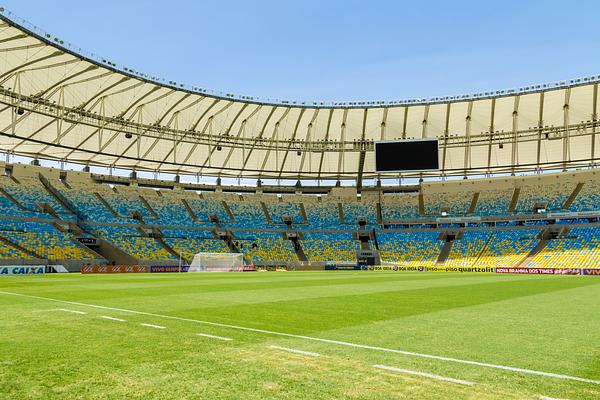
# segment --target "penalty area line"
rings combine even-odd
[[[166,327],[152,324],[145,323],[141,323],[140,325],[146,327],[148,327],[156,329],[166,329]]]
[[[423,372],[409,370],[393,367],[382,365],[375,365],[372,367],[379,369],[384,370],[406,374],[424,377],[436,380],[444,381],[458,384],[470,386],[474,385],[474,382],[458,379],[441,376]]]
[[[219,340],[224,341],[232,341],[233,339],[231,338],[213,335],[202,333],[197,333],[196,335],[201,337]]]
[[[86,312],[74,310],[68,309],[60,308],[56,310],[59,311],[60,311],[72,313],[81,315],[85,315],[88,313]]]
[[[600,385],[600,380],[596,380],[567,375],[508,366],[497,364],[475,361],[408,351],[342,341],[274,331],[256,328],[245,327],[228,324],[160,314],[92,304],[56,299],[51,298],[4,291],[0,291],[0,294],[41,300],[86,307],[127,313],[193,323],[265,334],[331,344],[394,354],[396,354],[463,364],[533,375]]]
[[[122,322],[126,322],[126,320],[119,318],[109,316],[105,316],[103,315],[98,318],[100,318],[113,321]]]
[[[289,348],[273,345],[272,344],[269,348],[288,352],[296,354],[304,355],[314,357],[320,357],[319,353],[310,352],[296,349]]]

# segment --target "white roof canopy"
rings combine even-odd
[[[340,103],[336,105],[298,104],[291,102],[262,102],[253,98],[211,94],[172,82],[164,83],[131,70],[119,69],[110,61],[93,59],[62,45],[60,40],[34,32],[0,13],[0,150],[27,156],[114,167],[175,173],[251,178],[334,179],[372,178],[379,176],[374,172],[373,141],[439,137],[441,171],[422,175],[459,175],[561,168],[592,165],[600,160],[600,140],[597,134],[598,84],[595,80],[572,82],[556,87],[534,87],[514,93],[503,91],[482,94],[463,99],[437,98],[431,101]]]

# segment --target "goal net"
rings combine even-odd
[[[220,272],[243,271],[244,265],[243,254],[239,253],[197,253],[194,257],[190,266],[188,272]]]

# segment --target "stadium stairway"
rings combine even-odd
[[[303,262],[307,262],[309,260],[308,259],[305,253],[300,240],[298,239],[298,235],[302,233],[297,233],[296,237],[288,239],[291,241],[292,245],[293,248],[299,261]]]
[[[151,232],[151,238],[155,241],[164,249],[175,258],[179,260],[180,259],[188,263],[192,260],[186,260],[179,252],[172,248],[169,244],[165,242],[163,233],[159,228],[152,226],[147,226],[144,222],[143,218],[140,215],[140,226],[137,227],[138,232],[143,236],[147,237],[149,232]]]
[[[0,242],[2,242],[30,256],[31,257],[38,259],[44,259],[44,257],[38,254],[32,250],[27,249],[19,244],[7,238],[2,235],[0,235]]]
[[[273,223],[271,216],[265,203],[261,201],[260,204],[261,204],[261,208],[265,217],[267,224],[272,225]],[[277,221],[276,223],[281,223],[281,221]]]
[[[140,260],[133,256],[125,252],[106,240],[96,236],[98,247],[94,248],[93,251],[100,256],[105,259],[110,263],[121,265],[136,265],[140,264]],[[86,246],[88,249],[90,248]]]
[[[509,207],[508,212],[515,212],[516,209],[518,204],[520,192],[520,188],[515,188],[513,193]]]
[[[61,232],[66,233],[72,233],[79,236],[84,234],[89,235],[83,228],[75,223],[69,221],[65,221],[57,217],[57,219],[51,222],[54,228]],[[103,259],[103,256],[93,249],[83,244],[74,238],[72,238],[72,242],[78,247],[82,249],[86,252],[91,254],[95,259]]]
[[[566,210],[569,209],[573,202],[576,200],[577,196],[581,191],[585,183],[579,182],[576,187],[571,194],[564,204],[563,203],[562,209]]]
[[[115,218],[119,218],[121,217],[117,212],[103,197],[99,192],[95,192],[94,194],[103,205]]]
[[[226,201],[223,201],[221,202],[230,220],[231,223],[235,222],[235,218],[229,206]]]
[[[449,256],[452,249],[453,243],[454,245],[454,240],[448,240],[450,241],[446,241],[436,261],[436,265],[442,265],[445,263]]]
[[[199,219],[191,207],[187,200],[182,198],[181,201],[183,204],[188,213],[194,222],[199,222]]]
[[[418,202],[419,215],[423,216],[426,214],[425,209],[424,196],[422,191],[420,190],[419,189]]]
[[[474,214],[477,208],[478,200],[479,200],[480,192],[477,192],[473,194],[473,197],[469,208],[466,213],[467,215],[470,214]]]
[[[62,232],[66,232],[70,231],[77,235],[87,234],[95,238],[100,245],[98,248],[92,248],[74,239],[74,243],[79,247],[91,254],[98,259],[105,259],[110,262],[114,262],[120,264],[129,263],[136,260],[135,259],[114,246],[110,243],[99,238],[89,232],[77,223],[69,221],[62,220],[58,214],[53,214],[57,220],[52,222],[53,226],[58,230]],[[47,191],[69,212],[77,216],[78,220],[86,219],[78,212],[76,208],[41,172],[38,176],[40,181]],[[63,182],[67,187],[69,186]]]
[[[21,211],[27,211],[26,207],[17,200],[9,193],[4,189],[5,188],[0,187],[0,194],[8,199]]]
[[[343,205],[342,203],[338,203],[338,205],[339,221],[340,225],[344,225],[345,223],[345,218],[344,214]]]
[[[384,224],[383,223],[383,216],[381,202],[378,201],[376,204],[376,213],[377,223],[380,225]]]
[[[238,248],[235,244],[232,237],[232,236],[230,232],[226,237],[222,239],[225,243],[228,248],[230,249],[231,253],[241,253],[243,254],[244,262],[247,264],[252,264],[252,260],[250,256],[247,255]],[[217,236],[216,232],[214,236]]]
[[[299,205],[300,213],[303,219],[303,223],[304,225],[308,225],[308,218],[304,204],[305,203],[300,202]]]
[[[521,261],[517,263],[514,267],[520,267],[521,265],[525,265],[530,261],[548,245],[549,241],[548,239],[540,239],[538,243]]]
[[[488,248],[494,239],[496,235],[496,231],[492,231],[490,235],[488,237],[485,243],[481,248],[477,255],[476,259],[475,260],[472,265],[472,267],[474,267],[478,265],[479,261],[485,253]]]
[[[539,235],[539,241],[536,245],[520,262],[515,265],[515,267],[519,267],[525,265],[529,262],[538,254],[544,250],[547,246],[552,236],[561,235],[567,235],[572,228],[564,226],[562,227],[557,227],[551,226],[544,229]]]
[[[42,173],[38,173],[38,177],[42,185],[55,200],[70,213],[76,216],[81,219],[76,210],[74,206],[60,193]]]
[[[161,246],[177,259],[181,260],[185,263],[190,264],[191,260],[186,259],[182,254],[178,252],[174,249],[167,243],[166,243],[163,238],[162,233],[161,231],[159,235],[155,235],[154,238],[160,246]]]
[[[142,203],[150,213],[153,218],[154,219],[158,220],[159,219],[159,215],[157,214],[153,208],[149,203],[144,197],[140,195],[139,198]]]

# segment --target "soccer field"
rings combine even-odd
[[[543,396],[567,399],[600,399],[600,281],[594,277],[439,273],[335,272],[89,275],[64,274],[0,278],[0,399],[29,399],[134,398],[145,399],[413,399],[539,399]]]

